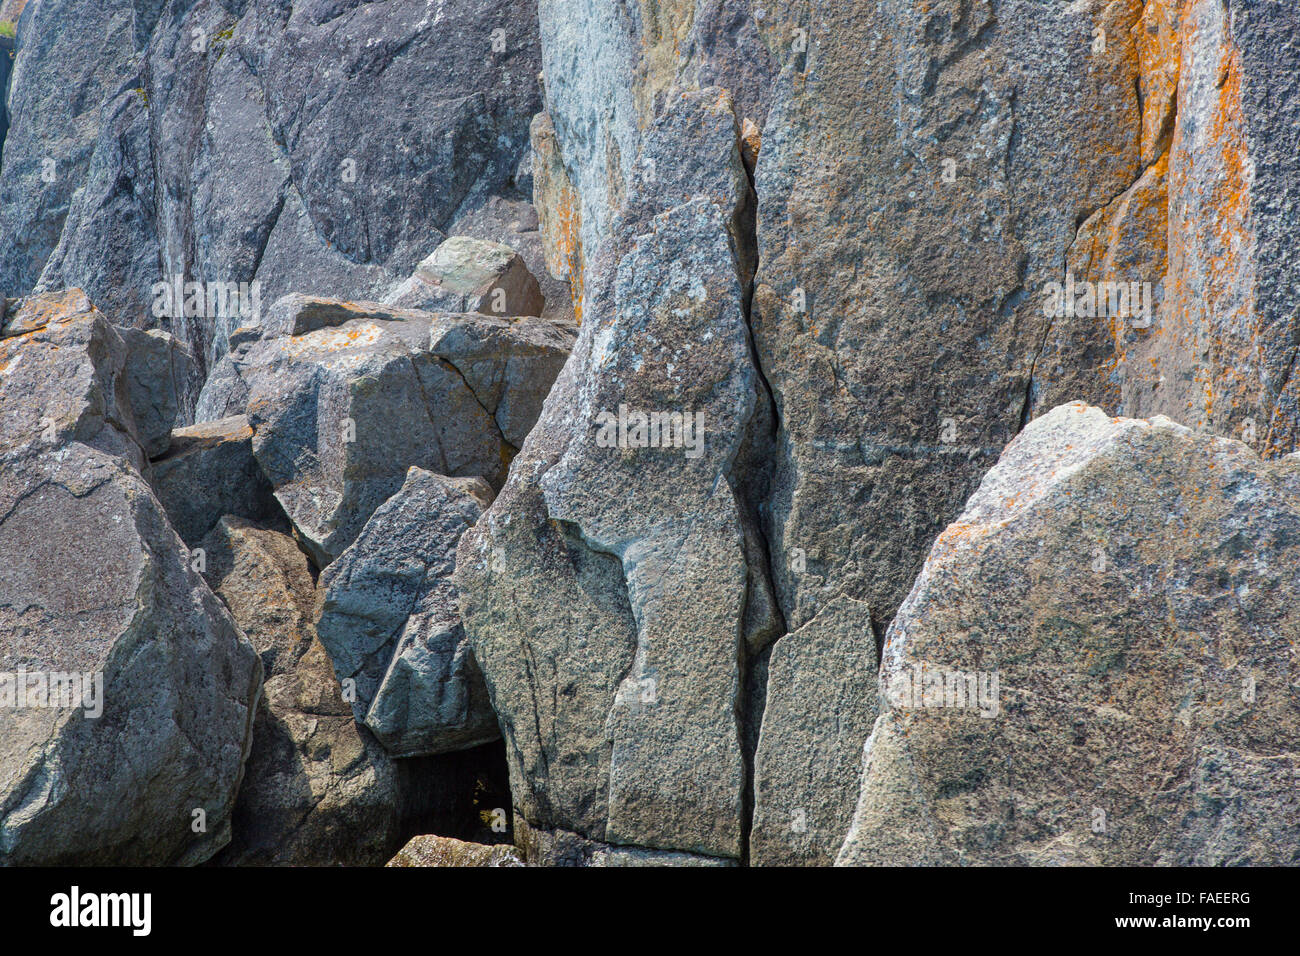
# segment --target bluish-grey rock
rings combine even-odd
[[[499,731],[478,666],[462,626],[452,577],[458,540],[492,502],[491,488],[480,479],[450,479],[412,467],[399,491],[376,511],[355,541],[322,575],[323,603],[317,630],[341,680],[354,689],[353,711],[394,756],[409,757],[464,749],[499,738]]]

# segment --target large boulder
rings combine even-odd
[[[207,577],[261,657],[266,676],[264,698],[257,709],[252,746],[233,813],[231,842],[217,858],[224,865],[377,865],[386,861],[404,837],[412,812],[411,766],[392,761],[374,738],[356,724],[313,625],[317,596],[306,558],[289,536],[228,515],[203,539]]]
[[[446,240],[418,266],[415,272],[386,298],[387,302],[402,307],[429,311],[474,312],[499,316],[540,316],[545,304],[538,282],[518,253],[501,243],[460,236]]]
[[[197,404],[200,417],[246,414],[254,431],[252,446],[257,462],[314,561],[324,568],[353,541],[375,509],[397,491],[411,466],[453,477],[481,477],[497,488],[566,357],[571,340],[561,331],[543,320],[510,322],[472,315],[449,316],[369,303],[348,303],[294,295],[271,308],[274,327],[249,331],[216,367]]]
[[[257,343],[240,373],[249,388],[248,416],[254,431],[253,450],[279,501],[319,567],[325,567],[351,543],[375,509],[399,489],[411,465],[452,476],[481,476],[499,486],[510,457],[495,421],[454,368],[428,350],[432,316],[404,320],[355,320],[290,338],[279,338]]]
[[[199,575],[195,563],[138,470],[157,421],[161,384],[134,377],[126,334],[111,327],[80,293],[28,300],[12,324],[25,330],[0,340],[0,674],[0,860],[22,864],[169,864],[202,862],[228,841],[231,809],[249,745],[262,674],[256,653]]]
[[[459,317],[444,316],[433,324],[430,335],[430,350],[454,367],[462,376],[482,406],[491,412],[505,442],[517,451],[538,419],[553,384],[568,359],[573,342],[571,334],[547,321],[515,320],[473,316]]]
[[[394,756],[409,757],[465,749],[499,738],[499,732],[478,665],[462,627],[452,576],[458,540],[492,502],[492,490],[481,478],[448,478],[412,467],[399,491],[376,511],[352,545],[322,573],[323,604],[317,629],[338,675],[354,692],[352,707],[358,722],[364,723]]]
[[[1033,422],[1007,449],[958,518],[937,540],[919,578],[888,632],[880,681],[880,716],[866,745],[860,796],[853,825],[839,856],[840,864],[969,864],[1196,865],[1295,864],[1300,837],[1295,786],[1297,768],[1294,645],[1300,634],[1300,456],[1265,462],[1243,443],[1189,430],[1166,419],[1116,419],[1078,402],[1058,408]]]
[[[120,328],[112,325],[79,289],[28,297],[7,319],[0,337],[0,369],[4,370],[3,386],[9,399],[0,412],[0,438],[17,448],[38,440],[48,445],[72,439],[127,456],[136,467],[168,447],[171,430],[181,410],[182,369],[189,358],[168,334]]]

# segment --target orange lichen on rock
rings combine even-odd
[[[1253,299],[1254,269],[1250,253],[1253,245],[1250,208],[1251,170],[1241,98],[1241,57],[1226,34],[1221,12],[1205,8],[1208,0],[1198,0],[1187,10],[1181,55],[1179,92],[1180,114],[1171,149],[1169,240],[1170,262],[1166,284],[1167,320],[1187,338],[1184,351],[1195,364],[1187,384],[1196,386],[1187,393],[1187,423],[1228,433],[1261,402],[1260,359]]]
[[[1150,165],[1167,146],[1167,140],[1172,133],[1176,110],[1181,40],[1180,33],[1184,0],[1147,0],[1140,19],[1134,28],[1138,66],[1139,90],[1142,100],[1141,157],[1144,165]]]
[[[563,164],[553,124],[547,114],[542,113],[535,118],[530,130],[534,159],[534,204],[538,214],[546,268],[555,279],[568,279],[576,322],[580,324],[582,315],[583,265],[581,237],[581,201]]]

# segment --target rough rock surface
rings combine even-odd
[[[519,867],[524,865],[516,850],[511,846],[478,844],[432,835],[421,835],[411,839],[386,865],[392,867]]]
[[[186,355],[167,334],[114,327],[79,289],[30,297],[5,318],[0,340],[0,368],[9,400],[0,412],[0,440],[21,445],[41,433],[47,444],[68,438],[127,455],[138,468],[146,457],[166,450],[173,425],[180,412]]]
[[[1293,237],[1300,192],[1300,11],[1283,0],[296,0],[37,0],[20,11],[0,172],[0,408],[1,486],[40,483],[47,459],[132,490],[149,481],[190,545],[222,515],[240,511],[290,533],[330,589],[355,573],[359,631],[339,639],[340,677],[366,685],[358,710],[397,754],[473,744],[457,722],[489,727],[484,688],[504,739],[463,751],[394,761],[410,773],[409,814],[312,842],[302,858],[385,860],[399,831],[494,843],[516,822],[527,862],[552,865],[825,864],[844,846],[845,861],[1140,862],[1283,860],[1295,842],[1283,718],[1257,695],[1249,733],[1235,711],[1209,725],[1181,704],[1170,728],[1147,697],[1050,696],[1089,632],[1114,643],[1121,618],[1149,658],[1190,653],[1176,640],[1152,647],[1155,618],[1132,594],[1072,580],[1066,530],[1053,531],[1056,563],[1024,588],[1020,511],[973,558],[941,535],[997,462],[1026,475],[1074,452],[1169,492],[1113,490],[1112,515],[1080,490],[1031,521],[1102,520],[1126,550],[1091,557],[1103,567],[1141,560],[1142,583],[1220,643],[1139,678],[1106,649],[1097,687],[1119,674],[1167,696],[1263,653],[1286,617],[1258,581],[1228,600],[1207,584],[1247,573],[1233,548],[1180,539],[1172,552],[1191,564],[1167,580],[1147,574],[1174,521],[1243,520],[1265,556],[1289,547],[1286,497],[1242,504],[1240,489],[1274,481],[1300,439],[1300,255]],[[1038,663],[1027,701],[956,724],[878,699],[881,646],[901,606],[893,641],[903,647],[964,614],[1003,615],[986,631],[947,629],[960,662],[1021,640]],[[1167,423],[1099,425],[1070,449],[1041,448],[1033,422],[1075,399],[1133,420],[1161,415],[1205,433],[1189,437]],[[333,793],[364,817],[367,795],[403,793],[348,761],[311,763],[309,794]],[[500,492],[472,530],[470,513],[402,492],[409,473]],[[245,859],[292,858],[292,811],[270,810]],[[296,725],[263,767],[287,767],[329,743]],[[230,625],[209,595],[182,614],[177,625],[223,632]],[[1083,831],[1074,802],[1112,769],[1121,806],[1091,802]],[[106,502],[107,513],[170,556],[175,539]],[[1205,502],[1169,461],[1214,463]],[[1273,465],[1231,458],[1214,437],[1239,439]],[[858,802],[860,748],[869,735],[867,786]],[[177,859],[211,852],[197,843],[165,850]],[[903,599],[934,594],[925,618]],[[492,789],[507,761],[513,794]],[[970,600],[942,604],[952,580]],[[1134,720],[1136,744],[1109,731]],[[1033,640],[1056,640],[1046,664]]]
[[[253,728],[253,743],[233,813],[232,839],[217,861],[227,865],[376,865],[385,861],[402,840],[409,796],[408,768],[392,760],[364,729],[357,727],[314,628],[316,593],[306,558],[289,536],[228,515],[201,542],[207,558],[206,577],[260,655],[265,672],[265,691]]]
[[[247,412],[254,431],[253,448],[259,464],[318,567],[324,567],[348,546],[377,507],[398,489],[411,465],[452,476],[481,476],[499,486],[510,455],[493,419],[454,367],[428,350],[432,315],[403,320],[355,320],[299,336],[256,342],[241,363],[240,375],[248,390]]]
[[[833,599],[811,621],[777,641],[767,662],[766,696],[754,765],[755,810],[750,842],[751,865],[828,865],[833,863],[852,819],[856,781],[860,774],[862,742],[870,732],[876,716],[877,653],[870,627],[870,610],[847,597]]]
[[[127,71],[134,45],[134,10],[132,0],[43,0],[25,10],[19,25],[20,42],[10,76],[8,108],[10,127],[3,146],[3,186],[0,190],[0,235],[5,236],[5,249],[0,255],[0,286],[10,294],[25,294],[35,287],[47,259],[57,244],[74,195],[84,181],[102,124],[101,109]]]
[[[256,521],[272,519],[279,514],[269,483],[262,474],[252,452],[253,432],[246,416],[241,415],[173,430],[166,455],[151,462],[150,481],[174,528],[187,544],[195,547],[223,515],[233,515]]]
[[[491,412],[505,442],[517,451],[540,416],[546,397],[568,358],[573,344],[571,334],[548,321],[510,320],[482,317],[444,316],[433,324],[430,334],[430,348],[433,353],[456,368],[482,406]]]
[[[920,577],[889,630],[881,676],[881,715],[866,746],[861,792],[853,826],[838,859],[843,864],[1022,864],[1169,865],[1295,864],[1300,828],[1296,802],[1295,642],[1300,634],[1295,598],[1300,588],[1300,456],[1266,462],[1241,442],[1191,431],[1168,420],[1110,419],[1101,411],[1076,402],[1035,420],[1011,445],[931,551]],[[965,677],[979,676],[975,701]]]
[[[412,467],[398,492],[377,509],[355,541],[321,576],[323,599],[318,629],[339,679],[354,685],[353,711],[395,757],[409,757],[465,749],[500,737],[478,665],[463,631],[452,578],[458,540],[492,502],[492,490],[481,478],[448,478]]]
[[[144,408],[131,408],[132,399],[160,394],[130,376],[129,335],[110,326],[80,293],[29,300],[13,321],[22,331],[0,340],[0,589],[0,672],[38,674],[39,684],[73,674],[97,695],[51,700],[7,701],[0,714],[0,859],[27,864],[169,864],[202,862],[229,840],[230,815],[247,750],[263,672],[256,654],[203,580],[138,470],[147,434],[136,432],[136,421],[156,424]]]
[[[200,420],[246,413],[254,432],[253,449],[259,465],[313,560],[323,568],[349,545],[378,505],[397,492],[411,466],[454,477],[480,477],[499,488],[516,448],[540,411],[541,402],[567,354],[569,338],[545,321],[508,323],[479,316],[447,316],[366,303],[346,303],[294,295],[271,309],[276,326],[248,336],[216,366],[197,403]]]
[[[747,636],[758,645],[771,628],[745,619],[751,593],[745,524],[749,519],[740,469],[753,433],[763,434],[765,419],[743,311],[748,260],[740,233],[751,196],[737,145],[737,120],[724,90],[674,94],[674,107],[648,135],[644,159],[660,173],[632,184],[628,212],[593,258],[603,266],[586,274],[583,333],[499,499],[461,545],[457,575],[465,621],[506,738],[518,810],[538,830],[567,830],[593,841],[737,859],[741,854],[746,763],[739,726]],[[599,437],[601,416],[618,415],[620,406],[648,412],[677,412],[699,430],[660,434],[656,447],[620,447]]]
[[[1052,321],[1035,384],[1034,413],[1066,400],[1085,399],[1116,414],[1142,418],[1161,413],[1185,424],[1238,438],[1267,455],[1287,454],[1300,444],[1300,412],[1294,368],[1300,332],[1294,276],[1300,268],[1290,226],[1300,205],[1300,53],[1295,49],[1295,9],[1256,0],[1150,0],[1138,9],[1132,65],[1141,92],[1140,173],[1131,185],[1081,224],[1064,263],[1085,295],[1082,283],[1135,282],[1147,286],[1153,308],[1138,315],[1080,309]]]
[[[397,306],[428,311],[473,312],[499,316],[540,316],[545,305],[539,284],[519,254],[509,247],[500,243],[458,236],[446,240],[420,264],[408,280],[394,290],[385,300]]]
[[[495,204],[529,206],[528,126],[541,104],[535,0],[386,0],[380,3],[185,3],[134,3],[130,0],[44,0],[24,12],[12,83],[14,128],[7,141],[0,204],[0,233],[18,240],[0,254],[0,286],[12,294],[79,284],[126,325],[153,325],[151,285],[178,276],[203,282],[261,282],[263,302],[297,290],[354,298],[382,298],[448,235],[470,234],[511,244],[516,217]],[[236,321],[227,315],[173,316],[162,323],[207,367],[223,353]],[[534,221],[519,248],[536,274],[544,266]]]

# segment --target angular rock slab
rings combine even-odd
[[[145,482],[125,461],[74,442],[20,462],[6,461],[0,488],[0,670],[99,674],[103,683],[102,716],[90,717],[84,709],[0,709],[0,858],[15,864],[134,865],[196,863],[208,858],[229,839],[229,818],[251,737],[252,717],[261,686],[261,666],[253,649],[189,563],[189,556]]]
[[[458,370],[483,407],[491,412],[506,442],[518,449],[540,416],[545,399],[568,358],[573,344],[572,334],[546,321],[534,320],[507,320],[485,317],[443,317],[434,323],[430,336],[430,349]]]
[[[768,659],[765,703],[754,765],[754,816],[750,839],[750,864],[756,866],[831,865],[852,822],[861,763],[861,747],[877,716],[877,652],[868,605],[839,594],[809,622],[776,642]]]
[[[318,628],[339,679],[355,686],[355,718],[369,728],[394,756],[407,757],[462,750],[499,738],[499,730],[480,671],[463,628],[452,578],[458,541],[492,502],[492,489],[480,479],[450,479],[413,467],[399,491],[376,511],[354,543],[322,575],[323,602]]]
[[[414,274],[385,300],[396,306],[430,311],[473,312],[499,316],[540,316],[545,305],[539,284],[519,254],[504,244],[458,235],[446,240],[418,266]]]
[[[349,545],[377,506],[398,491],[410,466],[452,476],[479,477],[499,488],[509,464],[563,363],[570,341],[566,332],[543,321],[505,322],[481,316],[435,314],[371,303],[351,303],[294,295],[277,302],[271,310],[272,327],[248,331],[215,368],[197,403],[200,421],[246,413],[255,432],[253,451],[303,544],[318,566],[324,567]]]
[[[409,772],[394,762],[364,729],[357,727],[313,625],[317,595],[306,557],[289,536],[230,515],[221,520],[202,543],[207,556],[207,578],[259,653],[265,670],[265,693],[254,722],[252,746],[232,816],[232,840],[216,859],[223,865],[378,865],[386,861],[403,837],[404,818],[409,814]]]
[[[412,838],[385,866],[392,867],[521,867],[525,865],[514,847],[506,845],[492,845],[472,843],[429,834]]]
[[[102,712],[92,718],[84,707],[21,707],[11,700],[0,711],[0,858],[13,863],[162,864],[202,862],[229,840],[229,820],[263,676],[256,654],[204,582],[141,474],[142,448],[168,417],[166,380],[145,373],[154,358],[168,356],[167,343],[146,334],[113,329],[78,291],[26,299],[0,346],[0,672],[87,674],[103,682]]]
[[[741,855],[745,758],[740,737],[746,606],[751,603],[743,489],[750,435],[765,423],[745,320],[744,291],[749,267],[741,228],[750,193],[737,146],[737,124],[730,98],[720,89],[671,95],[672,109],[649,130],[638,168],[659,170],[632,183],[624,216],[600,248],[592,246],[579,340],[497,502],[462,543],[456,575],[466,627],[488,683],[511,757],[512,789],[522,818],[539,831],[568,831],[590,841],[734,859]],[[700,417],[696,440],[623,445],[609,427],[621,408]]]
[[[28,297],[9,319],[0,340],[0,383],[7,401],[0,410],[0,444],[18,446],[36,442],[47,448],[72,439],[95,444],[110,452],[124,454],[138,467],[146,456],[165,452],[173,425],[181,411],[180,386],[189,357],[167,333],[115,328],[79,289]]]
[[[241,415],[177,429],[172,432],[167,454],[151,463],[151,484],[167,512],[170,521],[185,542],[195,547],[224,515],[230,514],[253,520],[265,520],[278,513],[270,484],[262,474],[252,451],[253,432],[246,416]]]
[[[1263,462],[1243,443],[1194,432],[1160,417],[1150,421],[1109,418],[1099,410],[1076,403],[1058,407],[1032,423],[1007,449],[954,523],[941,535],[888,633],[881,676],[881,715],[865,748],[863,779],[854,823],[836,862],[843,864],[1010,864],[1209,865],[1294,863],[1300,823],[1295,790],[1297,729],[1295,643],[1300,637],[1300,457]]]
[[[454,368],[428,351],[432,316],[425,314],[403,320],[354,320],[298,336],[261,341],[252,346],[240,373],[249,390],[248,415],[255,432],[252,449],[307,550],[320,567],[326,566],[352,542],[374,510],[400,488],[409,467],[416,466],[452,476],[480,476],[499,486],[510,457],[494,420]]]

